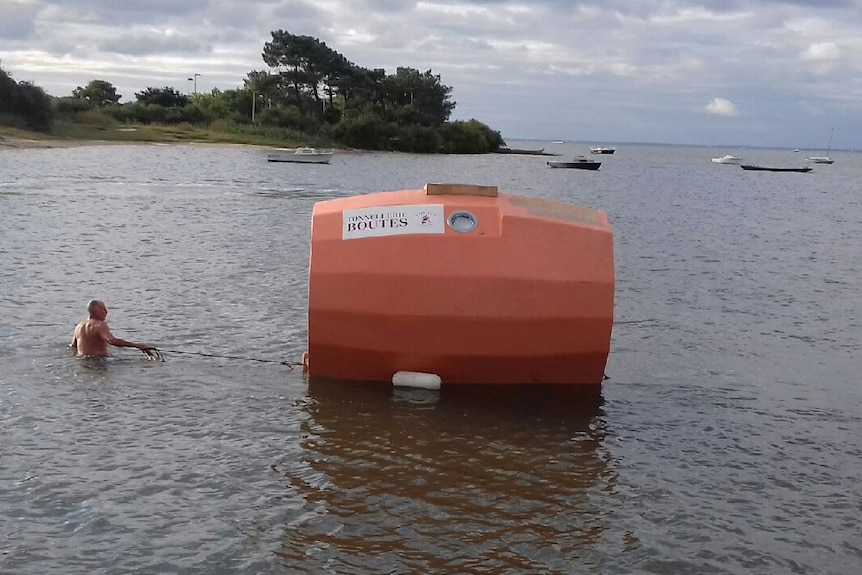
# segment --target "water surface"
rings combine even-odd
[[[269,164],[265,150],[245,147],[117,145],[41,150],[0,150],[0,569],[4,573],[698,573],[854,573],[862,562],[860,464],[860,275],[862,154],[834,152],[835,164],[806,173],[752,173],[711,163],[709,158],[731,153],[756,163],[780,165],[802,161],[789,151],[620,145],[597,172],[550,169],[535,155],[427,156],[341,153],[328,165]],[[617,282],[615,324],[605,386],[598,398],[524,389],[427,392],[310,381],[280,361],[298,361],[304,349],[310,217],[314,201],[451,181],[499,186],[501,191],[570,202],[608,212],[614,229]],[[168,349],[165,363],[149,362],[135,350],[118,349],[107,362],[84,362],[69,356],[66,345],[90,298],[105,299],[114,335]],[[556,149],[565,156],[586,153],[587,144],[523,143],[515,147]]]

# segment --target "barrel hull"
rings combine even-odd
[[[606,214],[567,204],[513,195],[428,194],[422,189],[364,195],[316,203],[312,219],[308,322],[308,371],[311,376],[353,380],[388,381],[398,370],[438,374],[444,385],[486,383],[601,384],[609,351],[613,316],[614,278],[612,235]]]

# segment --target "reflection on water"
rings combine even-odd
[[[300,494],[306,506],[289,524],[278,553],[286,566],[303,562],[311,572],[331,564],[350,564],[356,572],[452,572],[452,565],[481,567],[482,573],[533,572],[542,564],[552,571],[559,557],[571,556],[595,546],[604,529],[605,520],[589,494],[600,484],[611,482],[608,452],[602,448],[605,424],[600,393],[581,394],[558,388],[480,386],[432,391],[323,380],[309,381],[308,421],[303,430],[303,459],[301,467],[283,469],[292,498]]]

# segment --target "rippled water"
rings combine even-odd
[[[623,146],[596,172],[551,170],[540,157],[341,154],[328,166],[267,164],[264,149],[151,145],[0,151],[0,573],[79,573],[734,573],[853,574],[862,562],[862,490],[861,344],[862,153],[833,153],[836,163],[807,174],[754,173],[711,164],[708,158],[734,152],[756,163],[797,164],[799,156],[785,151]],[[503,191],[567,201],[607,211],[614,227],[617,275],[616,318],[607,381],[598,398],[516,388],[431,392],[308,380],[279,361],[297,361],[304,349],[310,217],[314,201],[359,193],[418,187],[429,181],[497,184]],[[137,351],[120,349],[103,364],[72,359],[65,347],[88,299],[105,299],[114,334],[169,350],[166,363],[147,362]],[[584,153],[586,145],[555,146],[566,155]]]

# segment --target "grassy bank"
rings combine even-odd
[[[137,142],[184,143],[243,144],[276,147],[293,147],[301,145],[324,146],[327,142],[317,142],[300,134],[284,130],[261,129],[249,126],[217,125],[210,127],[198,127],[187,124],[173,125],[94,125],[66,122],[56,122],[50,133],[34,132],[0,125],[0,145],[23,147],[29,145],[36,147],[47,147],[91,143],[133,143]]]

